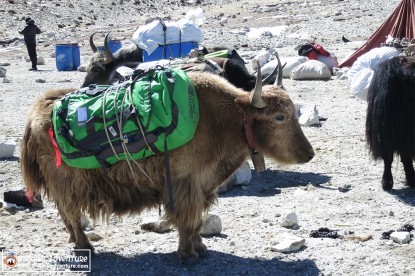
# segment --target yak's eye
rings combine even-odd
[[[278,115],[274,118],[278,121],[281,122],[285,120],[285,116],[280,114],[281,115]]]

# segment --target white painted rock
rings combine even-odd
[[[296,213],[292,211],[288,210],[283,213],[280,218],[280,225],[283,227],[290,228],[298,225],[298,221]]]
[[[84,65],[80,65],[77,69],[77,71],[82,72],[86,72],[87,70],[87,66],[83,64]]]
[[[38,57],[37,60],[37,65],[45,65],[45,59],[42,57]]]
[[[409,243],[410,239],[411,239],[410,234],[409,232],[395,232],[391,233],[390,237],[393,241],[398,243],[401,244],[405,244]]]
[[[288,253],[298,251],[305,243],[305,239],[303,238],[298,237],[288,233],[284,233],[275,237],[275,238],[272,242],[271,246],[271,250],[274,251],[284,253]]]
[[[216,215],[212,214],[207,214],[209,215],[204,216],[202,220],[202,227],[200,233],[202,235],[218,235],[220,234],[222,229],[222,225],[220,217]]]
[[[11,79],[7,77],[4,77],[2,81],[4,83],[11,83]]]
[[[0,143],[0,158],[9,158],[13,156],[16,145],[17,144],[13,141],[6,141]]]

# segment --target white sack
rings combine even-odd
[[[132,37],[132,40],[138,47],[147,51],[149,55],[154,52],[159,45],[170,44],[174,43],[187,42],[201,42],[203,38],[203,33],[197,24],[190,20],[185,18],[176,22],[168,21],[163,21],[167,28],[166,33],[166,42],[164,39],[164,34],[163,27],[159,20],[155,20],[149,23],[138,28],[134,33]]]
[[[336,56],[325,56],[318,54],[317,55],[317,60],[323,63],[327,66],[331,73],[332,72],[334,67],[339,67],[338,61]]]
[[[375,71],[377,70],[380,63],[400,54],[400,51],[392,47],[378,47],[380,48],[375,48],[366,53],[361,56],[354,62],[347,75],[351,86],[350,92],[360,99],[367,100],[367,94],[370,83],[373,77]]]
[[[290,77],[294,80],[327,80],[331,78],[331,74],[330,71],[327,66],[323,63],[319,61],[315,60],[309,60],[297,66],[292,70]]]
[[[363,68],[363,69],[359,71],[355,74],[351,83],[351,87],[350,89],[351,93],[357,97],[358,98],[367,101],[367,96],[369,87],[374,74],[373,70],[369,68]]]
[[[283,77],[288,78],[290,77],[292,69],[308,60],[308,58],[303,56],[299,56],[297,57],[281,58],[281,65],[282,65],[286,64],[283,69]],[[262,76],[266,76],[270,74],[274,69],[277,65],[278,63],[277,59],[274,59],[263,66],[261,70]]]
[[[357,58],[348,72],[348,77],[349,81],[352,81],[355,74],[362,69],[367,68],[377,71],[378,67],[381,62],[389,59],[400,54],[400,51],[393,47],[378,47],[380,48],[375,48]]]

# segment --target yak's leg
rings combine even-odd
[[[194,248],[200,257],[203,258],[207,256],[208,255],[208,251],[206,246],[203,243],[202,238],[200,234],[200,230],[202,226],[202,222],[201,221],[199,225],[197,228],[194,233],[192,237],[192,240]]]
[[[76,215],[72,216],[70,222],[75,234],[75,248],[80,249],[90,249],[92,254],[94,253],[94,249],[92,245],[90,244],[89,240],[86,235],[81,224],[81,216],[80,212],[77,212]]]
[[[70,237],[68,241],[69,243],[71,242],[75,242],[76,240],[75,233],[69,220],[59,206],[58,205],[58,210],[61,217],[64,223],[66,228],[70,235]]]
[[[393,178],[391,170],[391,168],[393,160],[393,152],[389,152],[391,153],[387,153],[383,154],[384,168],[383,176],[382,177],[382,182],[381,180],[383,190],[388,190],[392,189],[393,185]]]
[[[180,257],[182,262],[186,264],[193,264],[197,263],[199,256],[199,255],[196,251],[193,245],[193,240],[194,230],[189,228],[185,226],[180,226],[178,227],[179,235],[179,242],[178,253]]]
[[[411,154],[407,155],[409,154],[402,155],[401,153],[401,161],[404,167],[405,174],[406,178],[406,185],[411,187],[415,187],[415,173],[413,165],[413,160]]]

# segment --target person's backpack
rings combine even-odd
[[[313,60],[317,60],[317,55],[319,54],[323,56],[330,56],[330,53],[325,50],[322,45],[318,44],[314,42],[308,42],[300,47],[298,51],[298,55],[301,56],[305,56]]]
[[[84,88],[66,95],[55,103],[52,114],[53,129],[50,133],[61,156],[63,161],[69,166],[88,169],[101,167],[105,168],[121,160],[137,160],[180,147],[192,139],[196,129],[199,117],[199,109],[197,97],[193,83],[181,69],[157,67],[146,71],[137,70],[133,76],[132,80],[114,86],[100,85]]]

